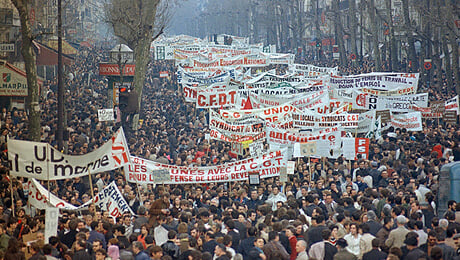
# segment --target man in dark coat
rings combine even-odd
[[[72,260],[87,260],[91,259],[91,257],[86,251],[86,241],[80,239],[76,241],[75,246],[75,252],[72,258]]]
[[[161,215],[165,215],[165,216],[169,214],[170,198],[170,194],[166,192],[162,194],[161,198],[158,199],[153,202],[150,208],[149,213],[150,217],[149,221],[149,225],[152,227],[156,227],[158,224],[158,220],[160,216]]]
[[[379,247],[381,244],[382,243],[380,239],[376,238],[375,237],[372,241],[372,250],[364,254],[363,255],[363,259],[361,260],[383,260],[387,258],[387,254],[379,250]]]

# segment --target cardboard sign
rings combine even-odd
[[[376,111],[376,118],[381,117],[381,123],[387,123],[391,121],[391,117],[390,112],[389,110],[385,110],[381,111]]]
[[[171,181],[171,177],[169,171],[165,169],[159,169],[161,170],[156,170],[152,171],[152,174],[154,183],[162,183]]]
[[[160,71],[159,74],[160,79],[161,78],[165,78],[169,76],[169,75],[168,71]]]
[[[304,143],[301,143],[300,145],[300,149],[301,155],[305,157],[309,157],[313,155],[316,155],[317,151],[317,149],[316,142],[308,142]]]
[[[280,170],[280,182],[284,183],[288,181],[287,172],[287,168],[285,167],[281,167]]]
[[[114,110],[112,109],[99,109],[98,112],[98,119],[100,122],[107,121],[111,121],[115,120],[114,114]]]
[[[264,150],[264,143],[262,142],[254,142],[250,144],[249,145],[249,150],[252,157],[256,157],[262,154]]]
[[[454,110],[447,110],[443,115],[443,121],[448,124],[456,124],[457,122],[457,112]]]
[[[237,154],[238,155],[243,155],[244,153],[243,145],[242,143],[232,142],[231,145],[231,151]]]

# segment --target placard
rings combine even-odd
[[[287,174],[287,168],[285,167],[281,167],[280,170],[280,182],[285,183],[288,181]]]
[[[170,172],[166,169],[161,169],[159,170],[153,170],[152,173],[154,183],[162,183],[171,181],[171,179]]]
[[[232,142],[231,145],[231,150],[232,152],[237,154],[238,155],[243,155],[244,153],[243,144],[241,143],[236,142]]]
[[[302,156],[309,157],[316,154],[317,152],[316,142],[307,142],[305,143],[301,143],[300,146],[300,151]]]
[[[260,175],[256,172],[251,172],[253,173],[249,173],[249,184],[252,185],[259,185],[260,183]]]
[[[45,238],[45,241],[48,241],[50,236],[57,236],[58,221],[59,213],[59,209],[55,207],[48,207],[47,209],[46,207],[45,218],[45,230],[44,234]]]
[[[249,145],[249,150],[252,157],[256,157],[262,154],[264,150],[264,143],[262,142],[254,142],[250,144]]]
[[[111,121],[115,120],[114,114],[114,110],[112,109],[99,109],[98,112],[98,119],[100,122],[107,121]]]
[[[456,124],[457,122],[457,112],[454,110],[446,110],[444,114],[443,115],[443,121],[448,124]]]
[[[392,120],[391,119],[390,111],[388,110],[383,110],[381,111],[376,111],[376,118],[381,117],[381,123],[387,123]]]
[[[294,174],[295,166],[295,161],[288,161],[287,164],[287,173],[288,175],[292,175]]]

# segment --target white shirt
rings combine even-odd
[[[346,235],[345,234],[344,239],[347,241],[348,245],[346,248],[348,251],[356,256],[359,256],[360,252],[360,242],[361,236],[359,233],[356,237],[352,235],[350,233]]]

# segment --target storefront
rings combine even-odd
[[[28,87],[26,73],[18,68],[6,62],[0,62],[0,77],[1,75],[0,84],[0,109],[5,107],[9,110],[14,108],[19,109],[25,109],[25,100],[28,94]],[[41,80],[38,81],[40,86],[42,84]]]

